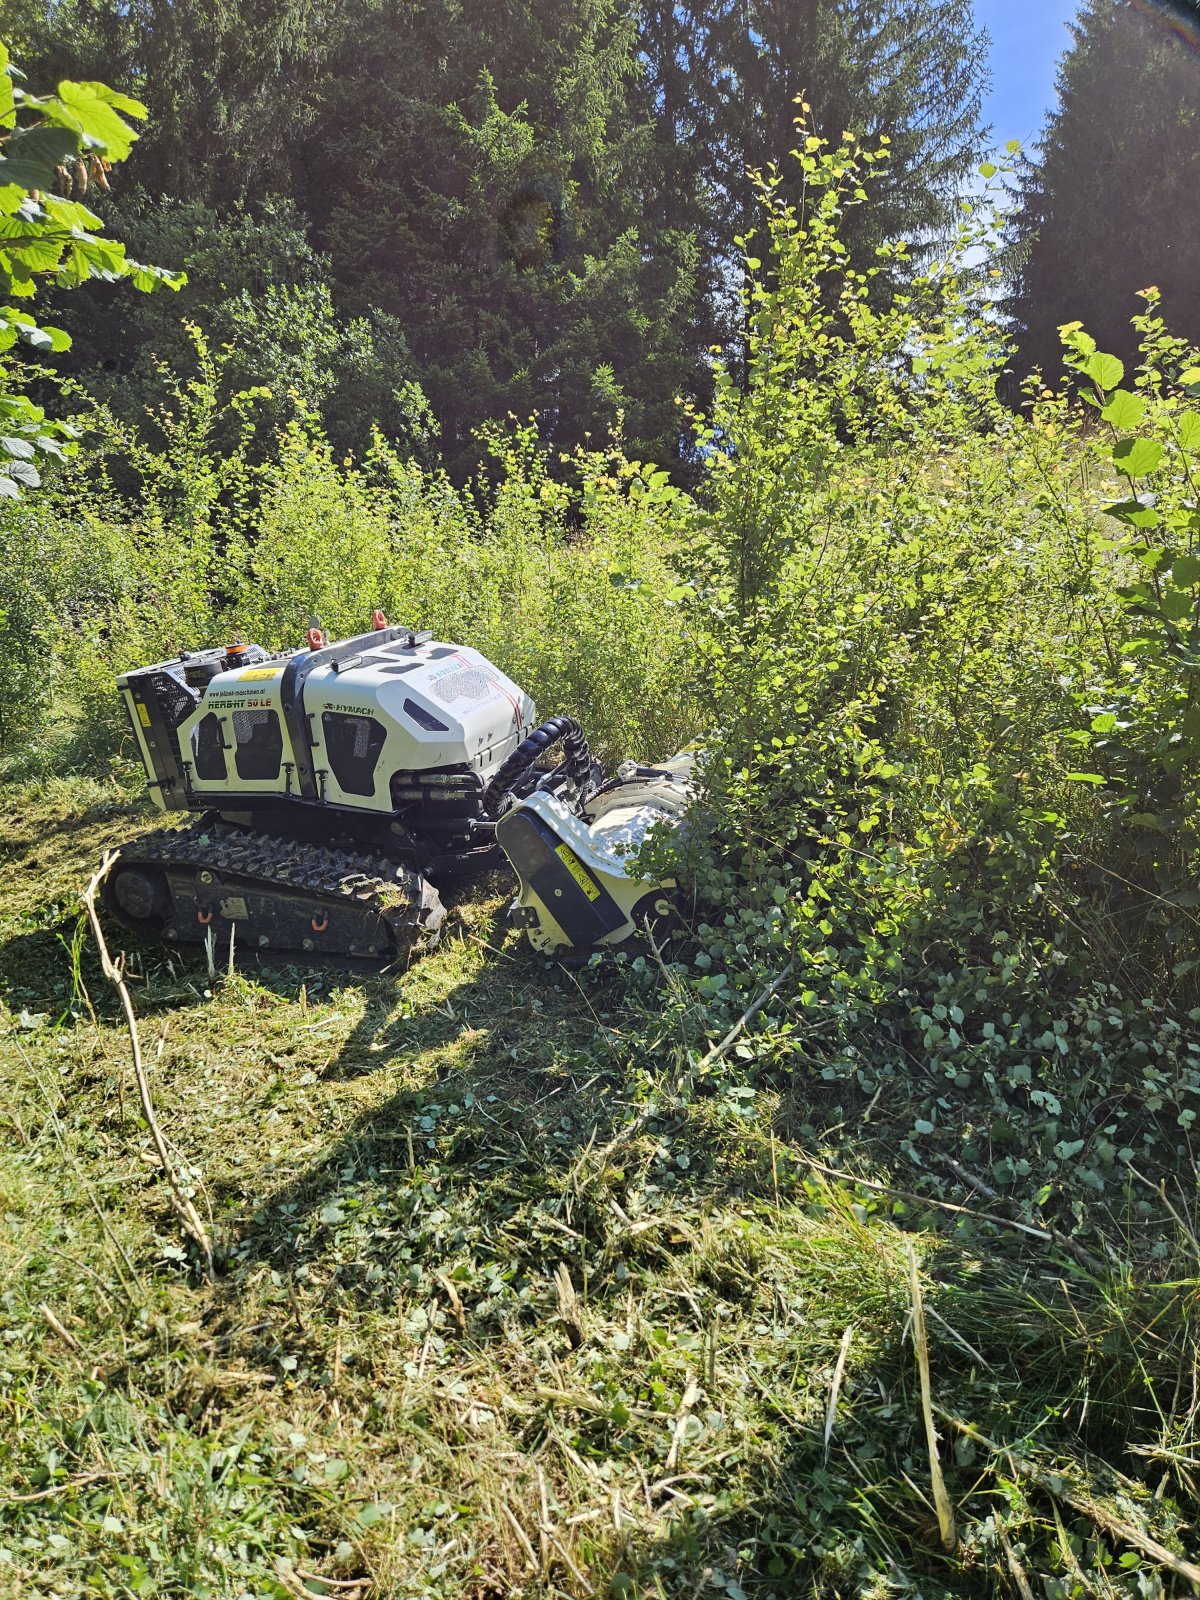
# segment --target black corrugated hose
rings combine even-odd
[[[530,734],[505,761],[489,783],[483,798],[484,815],[492,819],[497,815],[505,797],[514,787],[521,777],[545,751],[561,740],[563,744],[563,766],[577,788],[582,788],[591,776],[592,759],[586,738],[578,722],[571,717],[562,716],[548,719]]]

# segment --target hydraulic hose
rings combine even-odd
[[[589,747],[579,723],[570,717],[561,716],[546,720],[518,746],[500,767],[488,785],[483,798],[483,810],[486,817],[495,819],[504,800],[521,778],[541,755],[561,740],[563,745],[563,767],[577,789],[582,789],[591,777],[592,761]]]

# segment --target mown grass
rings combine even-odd
[[[442,948],[403,973],[352,975],[287,968],[209,976],[204,961],[132,950],[131,973],[159,1114],[213,1234],[218,1266],[208,1281],[178,1230],[129,1077],[127,1037],[88,944],[76,940],[78,893],[102,850],[153,819],[117,782],[78,779],[10,789],[0,822],[6,890],[0,930],[5,1091],[0,1106],[0,1587],[4,1595],[429,1597],[1017,1593],[1187,1593],[1188,1583],[1077,1508],[1079,1493],[1183,1555],[1193,1547],[1198,1408],[1195,1238],[1177,1201],[1170,1260],[1152,1281],[1126,1259],[1097,1274],[1042,1241],[825,1176],[813,1163],[844,1164],[856,1130],[819,1134],[797,1101],[686,1093],[686,1045],[663,1019],[655,978],[608,966],[573,975],[537,958],[503,930],[504,884],[486,884],[462,902]],[[947,1476],[961,1534],[953,1554],[938,1541],[909,1330],[908,1249],[920,1257]],[[953,1417],[1018,1453],[997,1455],[946,1420]],[[873,1179],[904,1188],[874,1142]]]

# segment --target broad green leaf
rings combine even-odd
[[[36,326],[21,329],[19,335],[22,341],[34,349],[50,353],[53,349],[53,343],[46,331]]]
[[[1103,509],[1109,515],[1131,526],[1142,528],[1151,528],[1157,526],[1159,521],[1158,513],[1153,507],[1144,505],[1138,499],[1128,499],[1106,505]]]
[[[30,461],[10,461],[7,469],[12,478],[19,483],[31,488],[38,488],[42,482],[38,469]]]
[[[86,206],[76,201],[71,201],[55,196],[47,195],[42,202],[46,215],[53,221],[68,229],[97,230],[103,228],[103,220]]]
[[[78,136],[73,130],[44,124],[33,128],[17,130],[6,145],[6,153],[13,158],[20,158],[42,163],[47,170],[48,179],[53,176],[54,168],[78,154]]]
[[[1124,374],[1124,364],[1117,358],[1095,350],[1082,364],[1082,372],[1104,391],[1116,388],[1122,381]]]
[[[1081,323],[1077,321],[1061,325],[1058,330],[1062,341],[1065,346],[1085,356],[1095,352],[1096,348],[1094,339],[1084,331]]]
[[[1143,396],[1124,389],[1118,389],[1110,396],[1100,415],[1114,427],[1123,430],[1132,430],[1140,424],[1145,411],[1145,400]]]
[[[978,172],[985,180],[989,180],[996,175],[997,168],[992,162],[984,162],[977,168]]]
[[[1189,389],[1200,387],[1200,367],[1193,367],[1182,372],[1179,379],[1180,385]]]
[[[1141,478],[1154,471],[1162,458],[1163,448],[1158,441],[1140,437],[1122,440],[1112,449],[1112,459],[1118,470],[1131,478]]]
[[[6,435],[0,437],[0,450],[12,458],[23,459],[31,459],[35,454],[35,447],[27,440],[14,436]]]
[[[15,267],[23,267],[32,272],[52,272],[58,265],[67,241],[63,236],[30,239],[14,242],[10,247],[11,258]]]
[[[5,45],[0,41],[0,129],[11,128],[15,125],[15,105],[12,80],[9,74],[9,54]]]
[[[144,292],[149,292],[162,285],[176,291],[187,283],[187,274],[181,271],[175,272],[155,266],[149,266],[134,262],[126,262],[127,268],[134,287]]]
[[[0,158],[0,185],[18,185],[26,191],[43,189],[49,186],[53,179],[53,167],[39,160],[19,157]]]
[[[113,89],[104,83],[89,80],[81,86],[91,91],[99,98],[115,109],[139,120],[146,120],[149,111],[142,102]]]
[[[86,146],[101,151],[114,161],[124,160],[128,155],[137,136],[107,100],[97,93],[95,85],[65,80],[59,84],[57,97],[51,97],[44,108],[46,118],[65,126],[75,128],[82,136]]]
[[[1176,558],[1171,567],[1172,582],[1180,588],[1192,588],[1200,584],[1200,555],[1189,553]]]
[[[1179,442],[1183,449],[1190,452],[1200,449],[1200,413],[1193,411],[1181,413],[1177,422]]]
[[[19,490],[17,484],[8,476],[0,474],[0,497],[14,499],[19,498]]]
[[[1190,614],[1195,602],[1194,596],[1169,584],[1164,593],[1161,606],[1163,614],[1171,621],[1179,621]]]
[[[1066,781],[1087,783],[1093,785],[1101,785],[1106,781],[1102,775],[1092,773],[1070,771],[1065,774]]]

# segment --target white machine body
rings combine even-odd
[[[292,708],[286,703],[288,682],[312,652],[289,652],[216,672],[203,684],[199,703],[172,731],[154,728],[151,706],[136,699],[132,674],[118,680],[147,771],[156,772],[155,746],[167,732],[190,793],[189,808],[235,805],[238,796],[287,798],[303,793],[302,774],[310,768],[317,801],[332,805],[392,814],[417,776],[442,769],[477,775],[480,787],[534,726],[537,711],[531,698],[477,650],[417,637],[417,642],[385,641],[337,661],[321,661],[303,675]],[[151,789],[159,809],[178,809],[184,797],[160,783]],[[179,661],[148,670],[178,673]]]

